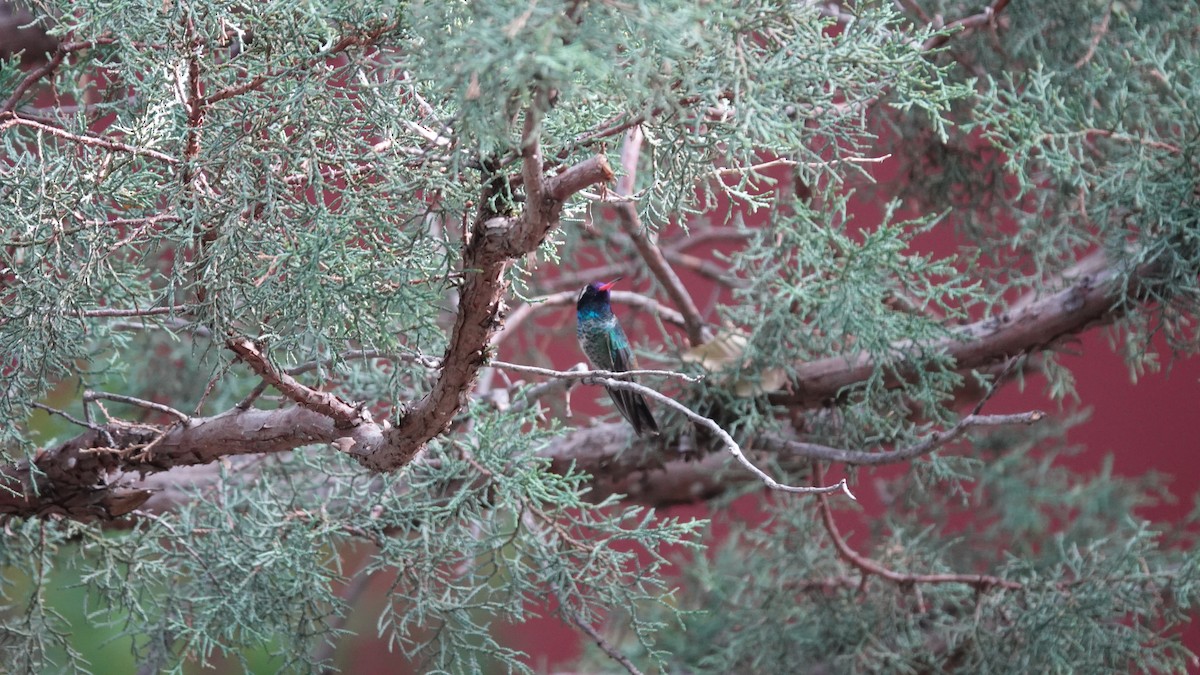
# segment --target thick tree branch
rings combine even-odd
[[[427,439],[416,434],[417,423],[399,434],[387,424],[363,421],[350,428],[339,428],[335,418],[299,406],[277,410],[232,410],[212,418],[198,418],[168,427],[132,427],[112,422],[34,457],[36,472],[26,464],[0,469],[0,513],[64,513],[79,517],[113,517],[129,511],[151,494],[135,483],[109,484],[103,479],[110,471],[155,472],[241,454],[281,452],[312,443],[331,443],[373,467],[391,467],[398,457],[411,457]],[[952,338],[934,344],[957,358],[959,367],[986,367],[1018,353],[1035,353],[1087,328],[1114,320],[1119,314],[1121,298],[1137,297],[1137,286],[1153,275],[1148,267],[1133,275],[1135,289],[1116,283],[1120,276],[1102,254],[1093,254],[1064,275],[1065,289],[1043,297],[1030,293],[1003,315],[963,327]],[[751,476],[742,472],[721,472],[726,456],[712,453],[699,461],[681,462],[681,448],[663,448],[635,442],[631,452],[628,430],[619,423],[574,431],[543,451],[554,471],[583,470],[596,476],[594,496],[620,491],[637,501],[660,504],[708,498]],[[907,448],[886,452],[830,448],[787,438],[761,438],[747,444],[776,454],[785,463],[817,459],[871,465],[912,459],[958,438],[970,428],[993,424],[1032,423],[1040,414],[979,415],[977,411],[949,429]],[[802,387],[790,396],[792,406],[815,405],[870,375],[869,361],[834,358],[800,366]],[[483,345],[494,333],[494,325],[481,322],[489,306],[465,292],[459,315],[474,321],[474,329],[459,328],[461,336],[469,333]],[[468,383],[472,367],[485,361],[482,348],[465,360],[451,349],[439,382],[452,373],[455,382]],[[270,364],[241,344],[250,365],[274,380]],[[280,385],[295,399],[306,399],[306,388],[297,389],[280,379]],[[424,417],[417,417],[422,434],[432,434],[435,427]],[[459,403],[457,391],[448,401],[446,424]],[[356,407],[335,402],[342,418]],[[805,380],[805,372],[822,375]],[[618,387],[634,384],[612,380]]]
[[[1124,277],[1119,270],[1110,264],[1102,251],[1086,257],[1061,277],[1061,290],[1045,295],[1030,293],[1013,304],[1008,311],[955,329],[951,335],[935,342],[917,345],[910,342],[899,343],[894,346],[897,356],[918,348],[924,352],[944,353],[953,359],[960,370],[980,368],[1020,353],[1032,353],[1052,348],[1064,339],[1096,325],[1110,323],[1121,314],[1121,301],[1138,290],[1118,283]],[[833,400],[843,389],[865,382],[878,368],[877,359],[866,353],[827,358],[798,365],[791,393],[774,395],[770,398],[775,404],[811,408]],[[902,377],[891,374],[888,386],[900,386]],[[1134,285],[1145,276],[1145,269],[1133,274]]]
[[[522,169],[527,197],[523,213],[518,218],[492,217],[488,209],[489,199],[481,199],[482,209],[463,251],[464,280],[460,290],[458,311],[439,377],[431,391],[400,417],[395,428],[389,432],[387,445],[359,455],[360,461],[374,470],[389,471],[404,465],[431,439],[447,430],[453,417],[466,402],[481,369],[485,365],[493,336],[503,327],[504,299],[506,287],[505,272],[513,260],[534,251],[558,222],[565,200],[588,185],[610,181],[614,175],[602,155],[597,155],[551,178],[543,177],[539,135],[541,114],[536,104],[527,111],[521,149]],[[488,186],[494,182],[494,177],[484,176]],[[544,95],[539,94],[536,99],[544,105]]]
[[[162,472],[177,467],[206,464],[231,456],[282,452],[313,443],[333,443],[343,448],[368,448],[384,445],[383,426],[365,423],[348,430],[339,428],[328,416],[297,406],[275,410],[233,410],[208,418],[191,418],[189,422],[162,426],[112,422],[35,455],[31,461],[0,467],[0,514],[29,515],[58,514],[80,519],[110,519],[127,513],[151,497],[152,491],[127,476],[114,483],[110,475]]]

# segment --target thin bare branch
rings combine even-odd
[[[31,128],[83,145],[95,147],[152,158],[170,165],[179,165],[180,160],[155,150],[137,147],[121,142],[106,138],[80,135],[30,119],[22,117],[10,111],[0,112],[0,132],[4,131],[15,126],[23,126]]]
[[[613,645],[598,631],[579,614],[566,608],[562,608],[564,612],[573,623],[595,641],[597,646],[632,675],[642,675],[640,670],[622,653]]]
[[[360,34],[345,35],[328,49],[306,61],[302,66],[298,66],[296,70],[305,70],[354,46],[366,46],[372,44],[378,40],[385,34],[397,26],[397,22],[392,22],[379,25],[373,29],[367,30]],[[282,72],[270,72],[254,77],[240,84],[232,85],[214,93],[203,100],[206,106],[242,95],[259,88],[268,81],[283,74]]]
[[[650,388],[637,383],[602,377],[597,377],[592,380],[611,389],[622,389],[640,393],[683,414],[694,422],[706,428],[719,438],[731,454],[746,468],[753,473],[770,489],[797,494],[823,494],[841,491],[852,499],[856,499],[844,479],[831,486],[791,486],[779,483],[752,463],[745,455],[738,443],[716,422],[693,411],[685,405]]]
[[[563,379],[584,380],[595,378],[609,378],[622,379],[630,377],[646,375],[679,379],[693,383],[702,380],[704,376],[692,376],[674,371],[662,370],[633,370],[616,372],[603,370],[572,370],[562,371],[494,360],[489,364],[494,367],[523,373]]]
[[[68,52],[60,45],[51,58],[39,66],[30,70],[26,77],[20,82],[9,97],[0,107],[0,113],[9,112],[15,110],[16,106],[27,91],[36,83],[51,73],[61,64]]]
[[[163,307],[155,307],[142,309],[134,308],[127,309],[117,308],[101,308],[79,311],[78,316],[86,318],[121,318],[149,316],[184,313],[190,309],[189,305],[174,305]]]
[[[976,14],[961,18],[946,25],[947,31],[932,37],[924,43],[923,49],[927,51],[944,46],[957,32],[989,25],[995,21],[996,16],[1006,8],[1011,0],[993,0],[984,10]]]
[[[102,428],[101,426],[84,420],[81,420],[61,410],[36,401],[29,404],[33,407],[62,417],[73,424],[99,432]]]
[[[184,424],[188,424],[191,420],[190,416],[183,412],[166,405],[131,396],[99,391],[85,390],[82,399],[85,404],[98,400],[110,400],[160,412],[174,417]]]
[[[826,461],[863,466],[874,466],[911,460],[929,453],[954,441],[973,428],[1022,424],[1031,425],[1045,418],[1043,411],[1030,411],[1024,413],[989,415],[968,414],[947,430],[933,433],[923,441],[891,451],[875,452],[837,448],[773,436],[767,436],[760,439],[761,446],[768,451]]]
[[[840,557],[866,575],[874,575],[901,586],[911,586],[915,584],[964,584],[969,585],[981,591],[999,587],[1007,590],[1018,590],[1023,588],[1022,584],[991,575],[975,574],[918,574],[897,572],[853,550],[839,532],[826,496],[818,493],[818,509],[821,514],[823,524],[833,543]],[[823,473],[818,462],[814,462],[814,480],[819,482]]]

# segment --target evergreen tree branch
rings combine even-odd
[[[304,70],[310,69],[329,58],[356,46],[368,46],[375,43],[397,26],[398,22],[386,22],[371,28],[364,29],[361,33],[351,33],[344,35],[327,49],[307,60],[299,69]],[[268,71],[237,85],[231,85],[204,98],[202,104],[206,106],[246,94],[261,87],[267,82],[282,75],[283,72]]]
[[[85,404],[98,400],[110,400],[140,407],[169,415],[187,425],[192,419],[185,413],[169,406],[131,396],[89,390],[85,390],[82,399]]]
[[[363,406],[353,405],[342,400],[334,394],[318,391],[302,384],[286,372],[281,372],[268,362],[265,356],[254,343],[244,337],[235,337],[227,341],[228,348],[233,352],[267,383],[301,406],[332,419],[340,428],[348,428],[362,423],[374,424],[370,414]]]
[[[990,575],[976,574],[916,574],[895,571],[870,558],[862,555],[849,546],[838,529],[826,496],[820,493],[817,498],[823,525],[830,537],[840,557],[865,575],[877,576],[899,586],[910,587],[916,584],[968,584],[980,592],[999,587],[1008,590],[1017,590],[1024,588],[1022,584]],[[819,462],[813,462],[813,475],[816,482],[822,481],[823,472]],[[923,606],[919,611],[927,611]]]
[[[604,377],[595,377],[591,380],[612,389],[622,389],[642,394],[685,415],[688,419],[712,432],[738,461],[770,489],[797,494],[823,494],[840,491],[852,499],[856,499],[849,489],[845,478],[832,486],[793,486],[781,484],[756,466],[746,456],[739,445],[727,431],[714,421],[695,412],[677,401],[641,384]]]
[[[498,181],[485,175],[485,193],[480,201],[481,211],[463,251],[464,280],[460,290],[457,314],[439,376],[432,390],[399,419],[395,428],[389,432],[387,445],[359,455],[360,461],[374,470],[389,471],[404,465],[431,439],[447,429],[455,413],[464,405],[485,362],[492,338],[502,327],[506,283],[503,276],[512,261],[535,250],[557,222],[565,200],[586,186],[611,180],[613,175],[603,155],[597,155],[547,179],[543,174],[539,135],[540,131],[541,106],[547,105],[547,93],[537,92],[534,105],[527,109],[521,146],[522,170],[527,198],[522,214],[517,217],[493,217],[489,209],[495,194],[488,195]]]
[[[927,40],[923,47],[926,52],[943,46],[948,43],[952,36],[958,32],[986,26],[992,24],[996,18],[1009,4],[1011,0],[993,0],[984,10],[976,14],[967,16],[954,21],[945,26],[946,32],[940,33]]]
[[[105,426],[116,443],[107,443],[95,430],[39,455],[36,473],[44,473],[58,487],[33,486],[28,465],[7,468],[0,478],[0,513],[64,512],[93,518],[98,514],[119,515],[130,500],[123,485],[103,488],[99,468],[157,471],[238,454],[281,452],[315,442],[335,443],[370,466],[378,466],[398,446],[386,424],[362,423],[349,429],[337,428],[334,419],[299,407],[272,411],[236,409],[212,418],[193,418],[191,425],[176,425],[168,431]],[[1061,291],[1040,298],[1032,294],[1016,302],[1008,313],[963,327],[954,339],[936,344],[958,358],[960,367],[982,367],[1014,354],[1053,348],[1063,338],[1116,319],[1122,307],[1118,301],[1132,291],[1116,283],[1118,271],[1108,266],[1104,255],[1096,253],[1082,261],[1063,277],[1071,282]],[[689,496],[691,501],[721,493],[726,489],[704,472],[721,463],[707,459],[703,462],[615,461],[629,442],[627,429],[578,430],[546,450],[557,472],[572,466],[595,474],[603,485],[634,496],[635,501],[661,503]],[[788,439],[760,439],[766,449],[849,463],[877,464],[917,457],[961,435],[968,427],[992,423],[1030,423],[1037,413],[1026,413],[1014,416],[969,416],[949,431],[896,453],[871,453],[818,446]],[[802,387],[786,399],[791,406],[812,406],[870,375],[869,356],[848,362],[843,358],[825,359],[800,366]],[[240,344],[253,365],[274,378],[264,357]],[[105,449],[79,466],[94,468],[73,473],[65,468],[94,449]],[[161,434],[161,440],[145,458],[121,460],[144,447]],[[442,367],[443,378],[448,368],[464,379],[470,362]],[[294,389],[280,378],[281,384],[299,398],[308,397],[307,388]],[[355,408],[339,401],[341,420]],[[614,383],[616,388],[641,385],[615,380],[599,380]],[[666,398],[654,391],[650,396],[660,401]]]
[[[611,205],[619,216],[619,221],[625,233],[630,237],[639,253],[683,317],[689,343],[694,347],[699,346],[707,341],[705,323],[697,307],[681,281],[655,243],[651,241],[639,217],[634,203],[627,201],[611,201]],[[621,153],[621,159],[625,174],[618,180],[616,193],[623,197],[631,197],[636,180],[637,168],[643,136],[640,128],[635,126],[627,130]]]
[[[0,115],[0,132],[16,126],[23,126],[35,129],[72,142],[91,147],[98,147],[113,151],[148,157],[172,166],[180,163],[179,159],[155,150],[133,146],[122,142],[107,138],[75,134],[59,128],[20,116],[11,111],[2,111]]]
[[[926,352],[944,353],[954,359],[956,369],[967,370],[986,366],[1019,353],[1033,353],[1054,348],[1065,339],[1094,326],[1110,323],[1120,317],[1127,308],[1122,301],[1137,294],[1139,284],[1151,275],[1148,266],[1125,275],[1101,250],[1084,258],[1061,276],[1058,291],[1045,295],[1033,291],[1012,304],[1008,311],[955,329],[949,337],[927,344],[897,343],[895,349],[898,355],[916,347]],[[770,399],[775,404],[806,408],[815,407],[835,399],[842,390],[868,380],[879,364],[876,357],[866,353],[817,359],[797,366],[790,393],[773,394]],[[889,386],[899,386],[902,382],[896,375],[889,375]]]

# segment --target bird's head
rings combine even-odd
[[[610,291],[621,278],[618,278],[606,283],[594,282],[586,286],[580,293],[577,302],[577,311],[583,311],[589,309],[598,310],[608,307],[610,302]]]

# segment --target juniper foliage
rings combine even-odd
[[[940,439],[964,419],[964,393],[998,386],[998,368],[1041,371],[1060,400],[1075,392],[1051,346],[1098,323],[1111,323],[1134,372],[1158,364],[1149,339],[1164,334],[1173,358],[1194,353],[1199,273],[1200,7],[1189,1],[1068,0],[1055,3],[689,1],[291,2],[36,1],[23,30],[58,43],[49,54],[0,52],[0,448],[6,468],[25,467],[32,479],[1,484],[5,504],[54,504],[35,513],[5,511],[0,552],[0,661],[13,672],[132,670],[184,672],[190,663],[312,673],[342,663],[359,590],[382,588],[373,629],[409,667],[435,672],[533,672],[532,657],[499,638],[494,626],[550,612],[588,633],[590,667],[697,672],[1066,672],[1183,671],[1195,661],[1178,634],[1200,598],[1194,523],[1148,524],[1136,510],[1163,493],[1154,478],[1080,477],[1059,466],[1065,421]],[[704,521],[663,517],[647,506],[679,502],[672,481],[719,512],[750,487],[720,446],[665,410],[661,443],[601,442],[564,424],[546,391],[485,371],[475,389],[456,393],[446,426],[395,472],[373,473],[320,425],[247,429],[257,446],[214,447],[200,466],[154,454],[162,439],[246,414],[317,406],[296,391],[329,392],[399,429],[451,369],[477,369],[501,350],[547,366],[530,319],[515,337],[495,334],[501,314],[490,314],[489,341],[463,353],[454,339],[475,301],[515,304],[644,267],[645,243],[722,289],[703,314],[703,340],[686,339],[663,311],[634,331],[646,362],[707,377],[661,385],[724,427],[782,482],[812,480],[812,445],[882,453],[929,444],[884,491],[890,497],[863,552],[898,578],[848,557],[828,523],[837,498],[784,495],[764,500],[769,518],[707,549]],[[474,298],[475,249],[528,221],[544,205],[525,198],[532,185],[597,161],[635,179],[627,196],[593,183],[562,195],[549,232],[527,252],[508,242],[499,298]],[[109,462],[89,491],[136,485],[150,501],[133,513],[84,518],[64,507],[64,481],[42,461],[91,432],[77,460]],[[1061,293],[1061,320],[1017,342],[997,340],[1004,316]],[[864,373],[809,401],[822,362],[839,374],[866,362]],[[268,355],[253,373],[227,347],[230,336],[248,336]],[[640,274],[647,295],[677,305],[678,285],[659,272]],[[959,250],[935,257],[918,245],[926,233],[954,231]],[[735,242],[701,263],[684,251],[708,235]],[[602,203],[632,199],[639,222],[631,228]],[[272,399],[264,373],[290,373],[298,384]],[[97,391],[162,403],[178,413],[95,397]],[[878,221],[855,216],[864,196],[884,207]],[[901,178],[875,184],[872,169],[885,158]],[[668,550],[686,561],[683,578],[669,577]],[[108,648],[81,636],[84,626],[100,626]],[[84,608],[56,602],[69,584]],[[139,428],[158,441],[125,442]]]

